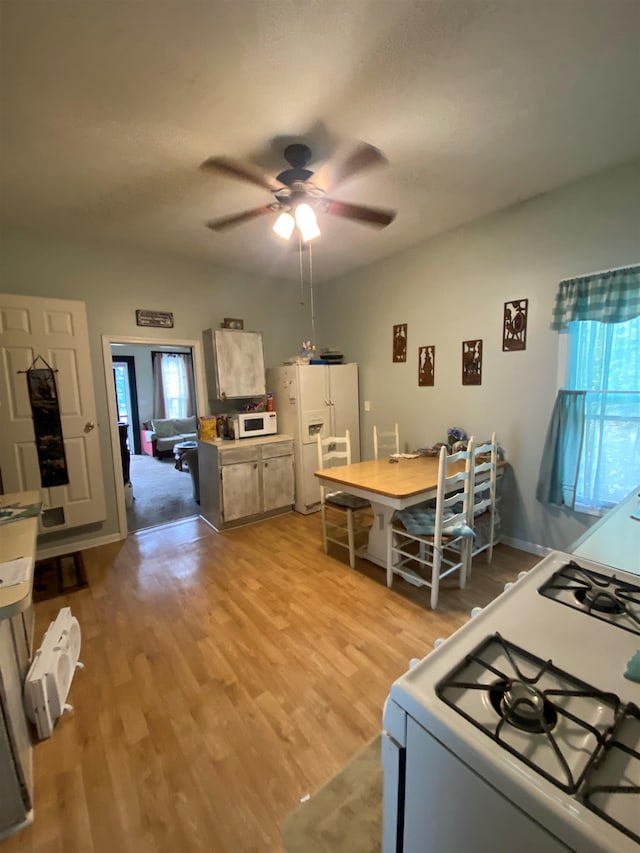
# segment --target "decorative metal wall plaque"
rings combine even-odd
[[[503,342],[502,347],[503,351],[517,351],[526,349],[527,314],[528,308],[528,299],[520,299],[504,303],[503,336]]]
[[[406,362],[407,358],[407,324],[398,324],[393,326],[393,362]]]
[[[434,386],[435,364],[435,346],[420,346],[418,352],[418,386]]]
[[[483,343],[481,339],[465,341],[462,344],[462,385],[481,385],[482,379],[482,349]]]
[[[138,326],[152,327],[173,328],[174,322],[173,313],[169,312],[165,312],[137,309],[136,312],[136,322]]]

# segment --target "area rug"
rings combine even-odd
[[[33,600],[37,602],[68,593],[87,587],[87,581],[82,556],[79,551],[69,554],[36,561],[34,567]]]
[[[382,823],[382,770],[380,760],[380,740],[379,735],[366,746],[334,777],[321,788],[306,802],[301,804],[286,818],[282,828],[283,841],[288,853],[378,853],[381,849]]]
[[[127,525],[130,533],[143,529],[169,523],[184,518],[199,514],[199,506],[194,498],[192,477],[186,468],[181,471],[176,469],[174,457],[159,459],[144,455],[132,455],[130,462],[130,475],[133,497],[132,503],[127,509]]]

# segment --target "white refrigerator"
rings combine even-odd
[[[347,429],[350,433],[352,462],[360,461],[359,405],[358,384],[358,366],[354,363],[321,365],[289,365],[266,369],[267,390],[273,394],[279,432],[290,434],[294,437],[294,452],[296,489],[295,510],[304,514],[319,510],[320,494],[319,485],[314,473],[318,468],[317,445],[317,435],[344,435]]]

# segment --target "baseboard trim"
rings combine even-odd
[[[526,541],[510,537],[501,536],[500,541],[509,546],[523,551],[544,557],[553,549]]]
[[[61,556],[75,551],[79,551],[110,544],[120,541],[127,537],[122,537],[118,532],[107,536],[99,537],[48,547],[38,548],[36,552],[36,557],[38,560]]]

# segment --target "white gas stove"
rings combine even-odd
[[[384,853],[467,853],[471,851],[534,853],[574,850],[583,853],[640,851],[640,684],[624,676],[630,661],[640,650],[640,577],[554,551],[394,684],[384,708],[382,750],[384,773]]]

